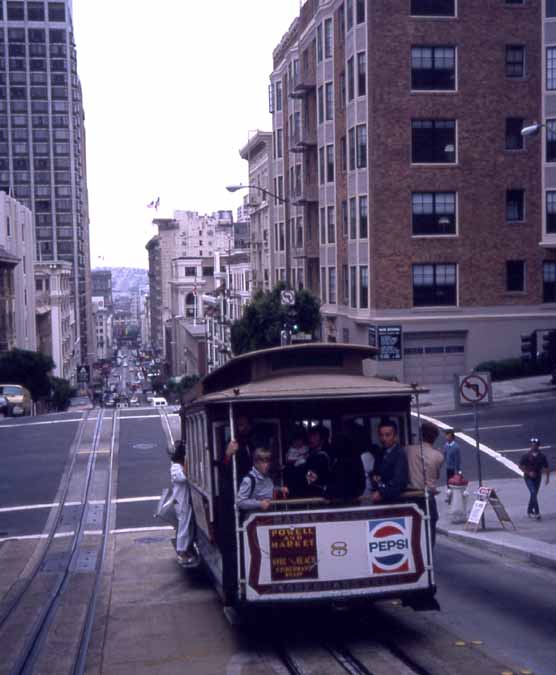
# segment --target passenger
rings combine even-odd
[[[332,451],[335,458],[332,462],[328,482],[322,486],[322,496],[328,499],[346,500],[347,501],[356,499],[362,495],[365,489],[365,475],[359,448],[347,436],[339,435],[334,438]],[[314,474],[315,476],[314,484],[319,485],[319,476]]]
[[[406,453],[399,443],[397,425],[395,421],[385,419],[379,424],[378,432],[381,450],[377,457],[373,471],[371,499],[374,503],[397,500],[408,485],[408,466]]]
[[[253,465],[253,454],[255,446],[252,440],[252,432],[250,420],[244,415],[240,415],[236,421],[236,438],[231,440],[228,444],[226,448],[224,460],[224,465],[231,465],[232,457],[236,454],[237,478],[238,485],[242,480],[248,473]]]
[[[288,496],[288,488],[284,487],[275,488],[272,480],[269,475],[271,463],[271,452],[264,448],[257,448],[254,453],[254,462],[253,467],[242,480],[238,493],[237,502],[239,509],[243,511],[250,510],[268,510],[271,504],[271,500],[279,496],[284,498]]]
[[[288,450],[286,456],[286,466],[299,466],[305,463],[309,450],[307,443],[305,431],[302,429],[298,429],[294,434],[291,441],[291,445]]]
[[[305,463],[301,467],[304,478],[304,480],[299,481],[298,488],[302,496],[322,496],[322,488],[328,483],[330,475],[330,457],[326,449],[326,440],[329,432],[323,430],[326,428],[320,425],[309,429],[307,436],[309,451]]]
[[[178,523],[176,539],[176,550],[179,564],[186,566],[196,564],[197,556],[194,544],[195,534],[195,524],[185,466],[186,450],[184,441],[176,441],[171,466],[171,481],[173,488],[173,496]]]
[[[431,541],[434,548],[436,536],[436,527],[438,519],[438,512],[436,498],[438,491],[437,485],[440,478],[440,470],[444,460],[444,454],[439,450],[435,449],[433,445],[437,439],[439,434],[437,427],[429,422],[423,422],[421,426],[423,457],[421,457],[421,448],[419,444],[409,445],[406,450],[409,474],[409,484],[412,489],[424,490],[426,485],[429,490],[429,508],[431,520]]]

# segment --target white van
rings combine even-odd
[[[156,407],[165,407],[168,405],[167,400],[163,397],[153,397],[151,401],[151,406]]]

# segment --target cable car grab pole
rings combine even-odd
[[[236,454],[234,454],[232,458],[232,471],[234,506],[234,515],[235,531],[236,545],[237,567],[238,598],[241,599],[243,591],[241,584],[241,560],[239,524],[239,511],[237,503],[237,469]],[[233,404],[229,403],[229,410],[230,436],[231,440],[235,440],[235,429],[233,408]]]
[[[429,491],[427,483],[427,479],[424,454],[423,442],[421,428],[421,419],[420,402],[417,383],[413,383],[412,386],[414,393],[416,404],[418,431],[418,436],[422,471],[424,484],[425,504],[425,510],[428,524],[429,534],[427,538],[427,553],[429,569],[429,574],[432,567],[432,526],[429,498]],[[430,581],[434,582],[434,578]]]

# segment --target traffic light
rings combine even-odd
[[[537,338],[536,331],[534,331],[530,334],[521,336],[521,356],[522,360],[527,361],[535,361],[537,353]]]
[[[544,332],[542,338],[542,359],[550,363],[556,363],[556,331],[553,330]]]

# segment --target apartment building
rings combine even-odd
[[[104,269],[96,269],[91,271],[92,293],[92,297],[104,297],[104,308],[113,311],[112,272],[113,271]]]
[[[15,347],[22,349],[35,351],[37,346],[35,307],[35,284],[33,264],[35,243],[32,216],[31,211],[15,199],[0,191],[0,246],[18,261],[12,271],[14,300],[14,327]]]
[[[81,87],[77,72],[77,63],[71,1],[27,0],[10,1],[0,0],[0,188],[13,195],[33,212],[35,221],[36,259],[43,261],[69,260],[73,266],[71,291],[78,323],[79,339],[77,348],[83,363],[94,357],[93,332],[91,313],[89,226],[85,157],[85,131]]]
[[[225,252],[233,248],[233,216],[231,211],[218,211],[211,214],[201,214],[191,211],[175,210],[174,217],[179,229],[180,242],[179,247],[176,251],[181,255],[187,257],[199,257],[212,256],[216,251]]]
[[[542,1],[424,0],[308,0],[274,52],[270,94],[273,129],[272,175],[275,198],[272,214],[274,279],[285,278],[292,286],[307,286],[322,299],[323,339],[379,345],[378,372],[417,382],[447,382],[483,361],[520,355],[521,334],[556,327],[556,253],[550,215],[556,210],[556,174],[547,163],[541,171],[539,139],[523,138],[520,132],[525,122],[541,119],[542,83],[546,78],[545,112],[556,115],[556,99],[550,93],[556,82],[556,21],[545,18],[545,50],[541,50]],[[548,123],[545,152],[552,148]]]
[[[274,284],[275,276],[273,251],[275,250],[273,235],[273,230],[270,224],[272,199],[268,195],[268,191],[272,192],[273,185],[272,166],[272,133],[258,130],[250,137],[248,142],[240,151],[240,155],[248,164],[248,183],[250,187],[246,207],[249,212],[250,236],[250,257],[253,277],[252,282],[253,290],[270,290]]]
[[[74,385],[77,381],[77,368],[80,363],[78,346],[79,342],[78,329],[75,313],[75,308],[72,298],[72,264],[68,261],[51,261],[34,263],[38,331],[41,351],[51,356],[55,364],[53,375],[68,380]]]

